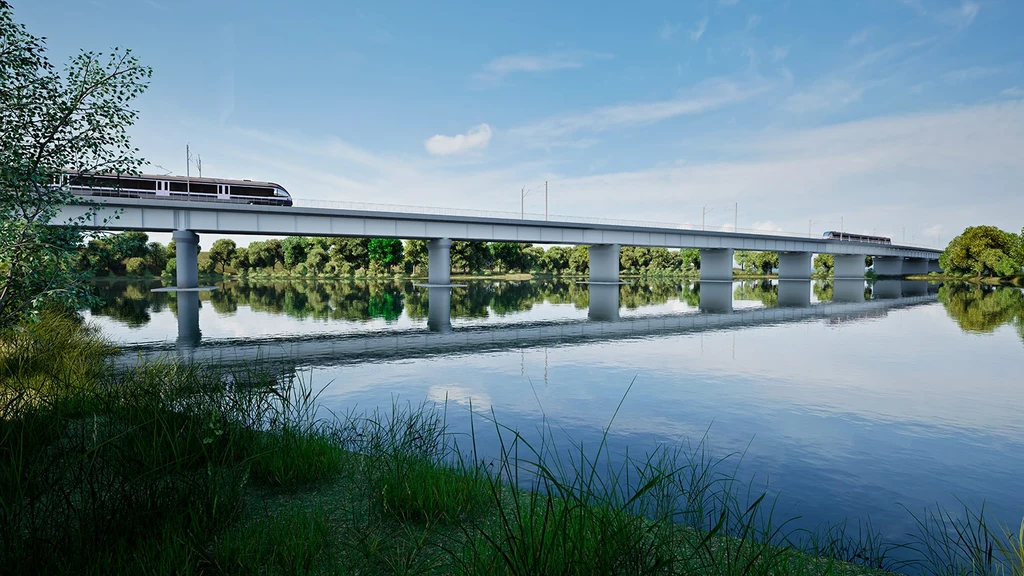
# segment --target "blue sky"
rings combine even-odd
[[[1024,221],[1024,3],[1016,0],[868,0],[857,2],[814,0],[614,3],[322,2],[119,0],[14,0],[16,18],[47,39],[52,59],[59,61],[78,50],[130,46],[155,71],[151,87],[138,103],[142,118],[132,133],[147,160],[175,173],[185,172],[185,142],[202,156],[204,175],[269,180],[281,183],[297,198],[519,212],[521,187],[528,187],[527,212],[544,212],[543,181],[549,181],[550,213],[697,224],[706,205],[708,225],[732,225],[737,202],[739,227],[799,232],[844,229],[930,243],[945,242],[967,225],[987,223],[1018,231]]]

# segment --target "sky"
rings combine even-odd
[[[186,142],[202,161],[203,176],[277,181],[298,199],[544,214],[546,191],[549,214],[697,225],[723,226],[818,235],[830,229],[890,236],[894,241],[942,246],[968,225],[989,224],[1017,232],[1024,223],[1024,2],[1017,0],[773,0],[704,0],[681,2],[359,2],[235,0],[13,0],[16,18],[47,42],[51,59],[60,63],[78,51],[128,47],[154,71],[150,87],[136,103],[141,115],[131,134],[152,173],[186,173]]]

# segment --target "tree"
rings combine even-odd
[[[29,34],[24,26],[15,22],[10,2],[0,0],[0,331],[36,313],[46,305],[55,304],[78,308],[90,298],[76,265],[86,223],[94,211],[67,223],[65,227],[51,227],[63,206],[78,203],[66,187],[54,185],[62,171],[132,173],[143,163],[131,146],[127,130],[136,120],[137,113],[129,104],[146,89],[151,70],[140,65],[128,50],[115,49],[108,55],[82,51],[60,73],[47,59],[43,40]]]
[[[491,259],[498,267],[499,272],[509,271],[513,269],[519,269],[523,258],[523,246],[515,242],[491,242],[488,247]]]
[[[570,249],[560,246],[552,246],[545,251],[541,261],[541,266],[544,271],[553,274],[560,274],[566,272],[569,267],[569,263]]]
[[[132,257],[125,260],[125,270],[128,275],[137,276],[142,276],[147,272],[148,268],[146,261],[140,257]]]
[[[814,259],[813,264],[814,269],[826,276],[833,274],[834,264],[834,255],[830,254],[817,254]]]
[[[488,267],[491,263],[491,256],[486,242],[474,241],[453,241],[451,248],[451,264],[453,269],[468,273],[478,272]]]
[[[939,258],[940,265],[945,272],[957,274],[972,274],[978,276],[1010,276],[1020,274],[1024,262],[1018,261],[1015,257],[1019,252],[1018,244],[1020,240],[1016,235],[1005,232],[993,226],[976,226],[967,228],[951,241]]]
[[[307,258],[308,246],[308,242],[305,237],[286,237],[282,242],[283,262],[286,268],[290,269],[299,263],[305,262]]]
[[[365,238],[336,238],[332,241],[330,253],[332,260],[340,264],[348,263],[348,266],[339,266],[343,271],[347,268],[368,270],[370,261],[368,250],[369,239]]]
[[[407,272],[412,273],[418,273],[427,267],[429,258],[426,242],[422,240],[408,240],[404,247],[404,257]]]
[[[236,245],[234,241],[230,239],[223,238],[215,241],[211,247],[208,256],[215,266],[220,265],[220,273],[223,273],[225,266],[231,263],[236,250]]]
[[[236,249],[230,263],[235,270],[240,273],[248,269],[248,248],[244,247],[236,248]]]
[[[305,263],[311,273],[314,275],[321,273],[330,260],[328,252],[321,247],[318,246],[311,249],[308,254],[307,259]]]
[[[368,242],[367,249],[371,262],[378,262],[384,266],[390,271],[392,266],[402,261],[403,255],[403,245],[401,240],[394,238],[373,238]]]
[[[587,246],[579,245],[573,248],[569,255],[568,270],[571,274],[581,276],[585,275],[589,273],[589,251]]]
[[[700,254],[699,249],[690,248],[680,250],[680,259],[683,266],[687,268],[700,269]]]

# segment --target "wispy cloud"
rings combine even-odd
[[[782,46],[773,46],[771,51],[772,61],[775,62],[781,62],[788,56],[789,52],[789,48]]]
[[[948,83],[958,83],[976,80],[996,75],[1002,72],[1004,68],[989,66],[974,66],[948,71],[942,75],[942,79]]]
[[[660,39],[664,42],[671,42],[675,37],[682,25],[668,21],[665,21],[660,29],[659,34]]]
[[[756,28],[760,22],[761,19],[759,15],[755,14],[750,14],[747,19],[745,28],[745,32],[749,32]]]
[[[487,147],[492,136],[492,131],[488,124],[484,123],[471,128],[464,134],[458,134],[453,136],[435,135],[425,141],[424,145],[428,153],[435,155],[445,156],[483,149]]]
[[[744,87],[724,79],[713,79],[701,83],[675,99],[650,102],[620,104],[598,108],[586,112],[569,114],[553,117],[510,130],[509,132],[535,142],[547,143],[581,131],[599,132],[626,127],[648,125],[681,116],[698,114],[718,109],[745,100],[767,88],[762,83]]]
[[[869,26],[853,34],[847,41],[847,46],[853,47],[863,43],[869,39],[876,29],[874,26]]]
[[[580,50],[573,51],[556,51],[544,53],[522,53],[503,56],[493,59],[485,65],[484,71],[476,75],[477,79],[494,83],[513,73],[538,73],[582,68],[590,61],[611,58],[606,54]]]
[[[710,19],[706,17],[697,22],[696,28],[690,32],[690,39],[695,42],[699,41],[704,34]]]
[[[1008,88],[1001,91],[999,95],[1010,98],[1024,98],[1024,88],[1018,87],[1014,87]]]
[[[959,7],[949,9],[939,14],[938,18],[940,21],[958,28],[965,28],[971,24],[979,12],[981,7],[979,2],[964,0]]]
[[[789,96],[783,103],[783,107],[786,111],[797,114],[814,113],[846,106],[859,100],[865,91],[865,86],[856,84],[850,80],[840,79],[830,79],[818,82],[807,88]]]

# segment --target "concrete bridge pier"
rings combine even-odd
[[[592,321],[601,321],[610,322],[619,320],[619,306],[620,286],[617,284],[592,283],[588,285],[589,293],[588,319]]]
[[[780,279],[778,286],[778,296],[777,305],[780,307],[795,307],[800,308],[810,306],[811,288],[811,280],[798,280],[792,279],[786,280]]]
[[[832,301],[838,303],[864,302],[865,298],[865,283],[863,279],[846,279],[838,278],[834,280]],[[858,257],[863,265],[863,257],[858,256]]]
[[[601,245],[592,245],[588,247],[589,261],[589,278],[590,282],[619,283],[620,251],[620,244],[603,244]],[[617,287],[616,289],[616,300],[617,298]]]
[[[903,275],[923,275],[928,273],[928,260],[924,258],[906,258],[903,263]]]
[[[865,259],[864,255],[852,254],[854,255],[834,254],[834,279],[858,279],[862,280],[865,276]]]
[[[734,250],[730,248],[726,249],[700,249],[700,281],[721,281],[732,282],[732,277]]]
[[[721,281],[703,281],[697,284],[699,291],[699,308],[702,312],[715,313],[730,313],[733,309],[732,303],[733,289],[733,283],[730,281],[725,282]]]
[[[903,258],[896,256],[875,256],[873,259],[873,268],[876,275],[881,276],[899,276],[903,275]]]
[[[811,253],[807,252],[779,252],[779,270],[778,272],[779,280],[810,280],[812,270],[811,261]]]
[[[939,274],[943,272],[939,264],[939,259],[929,259],[927,267],[928,267],[928,274],[933,272]]]
[[[447,286],[439,286],[437,287],[427,287],[428,293],[428,309],[427,326],[429,331],[444,333],[450,332],[452,328],[451,323],[451,300],[452,288]]]
[[[450,251],[452,243],[451,239],[447,238],[441,238],[427,241],[428,257],[428,285],[446,286],[451,284],[451,262]]]
[[[199,235],[189,230],[176,230],[172,235],[176,245],[176,288],[198,288],[198,249]]]
[[[192,290],[180,290],[176,292],[177,308],[177,323],[178,333],[176,343],[176,348],[182,359],[191,359],[191,354],[201,341],[201,333],[199,323],[199,292]]]

